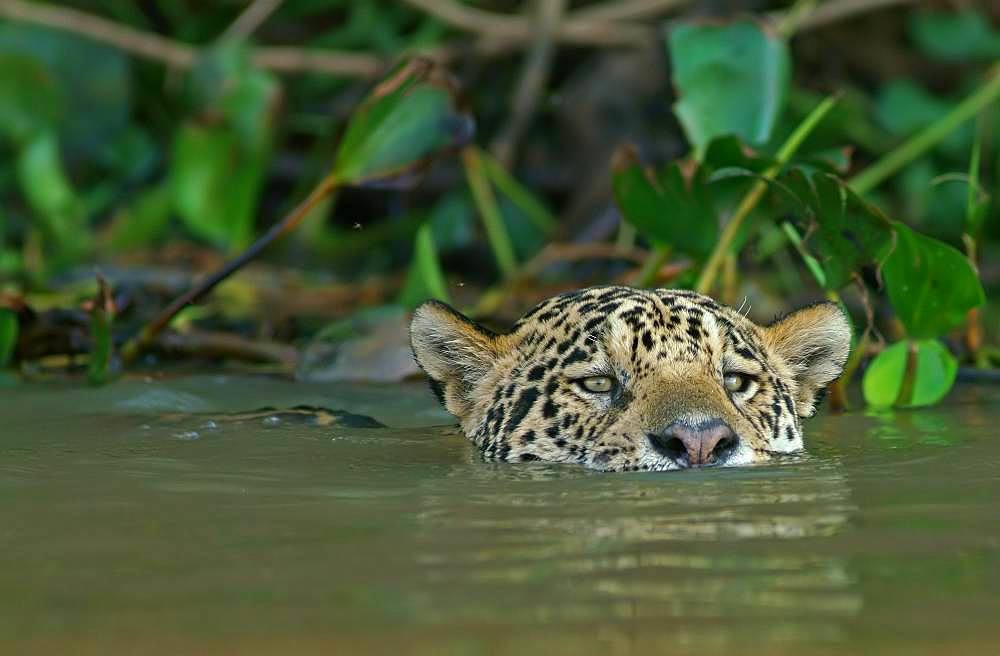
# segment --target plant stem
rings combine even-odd
[[[467,180],[485,229],[499,269],[504,279],[515,275],[517,268],[516,256],[494,193],[487,180],[480,151],[474,146],[463,147],[461,154]]]
[[[526,188],[507,171],[504,166],[487,152],[480,151],[484,172],[495,187],[500,191],[532,221],[538,229],[547,235],[551,234],[556,226],[555,220],[547,208]]]
[[[876,188],[887,179],[941,141],[963,123],[973,117],[990,104],[1000,99],[1000,64],[996,64],[987,74],[987,82],[952,109],[948,114],[912,136],[906,141],[848,181],[848,185],[858,194],[865,194]]]
[[[223,281],[256,257],[270,245],[297,227],[313,208],[336,190],[340,183],[333,175],[329,175],[320,182],[302,202],[244,251],[176,299],[140,331],[138,335],[124,345],[122,349],[122,363],[131,363],[143,351],[183,308],[198,301]]]
[[[667,246],[656,246],[646,259],[642,267],[635,277],[632,282],[633,286],[644,288],[648,287],[656,281],[656,276],[660,269],[668,260],[671,252],[671,248]]]
[[[804,119],[783,144],[776,155],[774,164],[762,173],[761,178],[757,180],[741,201],[730,220],[726,225],[717,243],[699,277],[695,289],[700,293],[709,293],[713,286],[720,266],[728,253],[745,219],[756,206],[767,191],[769,184],[791,158],[807,137],[832,108],[838,99],[835,95],[826,98]]]

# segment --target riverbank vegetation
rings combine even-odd
[[[119,376],[224,366],[317,380],[395,381],[416,373],[406,343],[406,312],[427,297],[449,301],[485,323],[502,327],[544,296],[592,284],[687,287],[713,295],[761,320],[823,296],[844,305],[855,325],[855,347],[844,380],[832,390],[836,407],[850,405],[849,381],[861,380],[856,400],[878,407],[928,405],[943,399],[959,375],[992,380],[1000,363],[1000,212],[994,199],[1000,176],[1000,16],[988,3],[825,1],[719,3],[667,0],[505,2],[285,0],[203,3],[97,1],[48,3],[8,0],[0,3],[0,359],[5,382],[68,377],[100,384]]]

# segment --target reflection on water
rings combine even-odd
[[[427,427],[441,421],[423,390],[308,386],[214,378],[150,384],[124,383],[101,390],[23,388],[0,400],[6,424],[0,430],[0,587],[0,644],[4,653],[207,653],[620,654],[641,653],[997,653],[992,627],[1000,607],[1000,524],[995,520],[1000,481],[1000,444],[992,427],[1000,418],[995,390],[964,390],[949,407],[919,413],[863,414],[821,418],[812,424],[810,454],[755,468],[609,476],[551,464],[514,466],[483,463],[455,430]],[[232,411],[305,403],[376,416],[390,428],[319,426],[277,415],[233,417]]]

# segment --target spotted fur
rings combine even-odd
[[[415,358],[430,378],[433,390],[487,459],[514,462],[539,461],[575,463],[605,471],[665,470],[686,467],[687,462],[664,450],[662,436],[680,421],[687,426],[725,425],[734,434],[733,448],[709,464],[739,465],[768,460],[772,454],[793,452],[803,448],[801,418],[811,416],[825,386],[840,375],[849,351],[850,327],[837,305],[823,302],[794,312],[766,326],[759,326],[735,310],[702,295],[682,290],[643,290],[624,287],[597,287],[552,297],[528,311],[507,334],[493,334],[442,303],[431,301],[417,308],[410,329]],[[581,387],[580,380],[595,376],[609,377],[616,383],[612,393],[594,394]],[[723,377],[734,372],[750,383],[743,392],[728,391]]]

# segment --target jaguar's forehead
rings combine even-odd
[[[718,335],[733,343],[735,348],[752,348],[757,346],[756,326],[740,313],[703,295],[687,290],[663,289],[646,290],[623,287],[594,287],[553,297],[533,307],[515,324],[513,332],[528,336],[529,342],[541,341],[564,344],[581,340],[595,341],[613,328],[620,333],[630,333],[629,338],[646,342],[647,351],[653,349],[653,341],[669,334],[676,342],[685,342],[688,348],[699,348],[706,342],[706,338]]]

